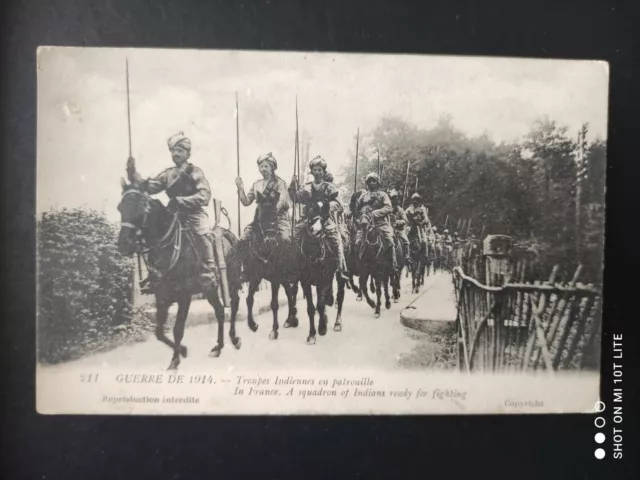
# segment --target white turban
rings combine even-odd
[[[174,135],[168,139],[168,146],[170,150],[179,145],[189,151],[191,150],[191,143],[189,139],[181,132],[175,135]]]

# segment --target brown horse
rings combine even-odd
[[[301,219],[304,223],[297,246],[299,262],[301,268],[299,277],[307,304],[310,328],[307,342],[310,346],[316,343],[316,332],[322,336],[326,334],[328,321],[325,309],[327,302],[332,303],[332,285],[335,277],[338,285],[337,300],[337,314],[334,326],[334,331],[342,331],[342,320],[341,316],[346,282],[340,279],[336,274],[338,267],[338,252],[332,251],[324,235],[324,225],[330,215],[330,204],[326,202],[318,202],[307,206],[306,218]],[[319,315],[319,322],[317,332],[315,325],[315,315],[316,309]],[[316,286],[316,305],[313,303],[312,286]]]
[[[359,277],[360,289],[369,305],[375,311],[374,315],[377,319],[380,315],[381,303],[381,294],[384,289],[385,301],[385,309],[391,309],[391,303],[388,289],[390,280],[395,273],[391,262],[385,254],[381,233],[374,224],[370,216],[372,211],[371,207],[365,206],[362,212],[362,225],[363,233],[361,243],[354,246],[355,253],[356,273]],[[368,295],[366,282],[370,277],[375,286],[376,303]]]
[[[218,341],[211,351],[211,356],[215,357],[219,356],[224,345],[224,307],[216,286],[203,288],[199,282],[200,262],[191,233],[183,227],[179,214],[164,206],[160,201],[151,198],[134,183],[127,184],[122,180],[122,198],[118,207],[121,214],[121,228],[118,240],[119,251],[127,257],[137,253],[143,256],[150,270],[153,269],[159,276],[154,292],[156,304],[156,338],[174,350],[169,369],[177,369],[180,362],[180,356],[187,357],[187,347],[181,344],[193,294],[202,293],[213,307],[218,324]],[[238,310],[239,298],[238,292],[241,288],[240,275],[240,264],[235,258],[236,237],[228,230],[223,230],[222,241],[227,273],[232,312]],[[177,302],[178,308],[174,329],[174,341],[169,340],[164,331],[170,306]],[[231,340],[236,349],[241,348],[241,339],[236,335],[235,324],[235,315],[232,315],[229,334]]]
[[[249,284],[249,288],[246,301],[248,310],[248,325],[254,332],[259,328],[253,317],[254,295],[261,281],[265,279],[271,283],[273,323],[269,338],[275,341],[278,337],[279,326],[278,317],[279,304],[278,299],[279,289],[282,285],[287,297],[289,309],[288,317],[283,326],[287,328],[298,326],[296,302],[298,287],[298,264],[294,246],[292,240],[282,241],[277,239],[278,218],[275,206],[263,204],[256,212],[250,241],[240,249],[246,280]],[[232,321],[236,318],[232,312]]]

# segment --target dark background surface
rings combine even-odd
[[[345,475],[349,478],[389,477],[460,478],[460,473],[477,478],[636,478],[638,435],[630,426],[637,417],[635,337],[631,326],[638,321],[633,273],[638,272],[638,145],[638,43],[636,2],[472,2],[464,3],[444,2],[308,2],[134,1],[27,0],[3,5],[2,23],[3,189],[3,258],[2,379],[3,383],[2,478],[236,478],[248,476],[271,478]],[[35,411],[35,274],[36,48],[41,45],[348,51],[603,59],[610,62],[610,123],[608,143],[607,224],[602,399],[611,404],[611,335],[624,332],[624,460],[613,460],[607,439],[607,457],[599,462],[594,457],[594,415],[415,417],[196,417],[182,418],[71,416],[39,416]]]

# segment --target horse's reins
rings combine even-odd
[[[141,277],[141,268],[140,259],[144,260],[145,266],[149,271],[149,263],[146,255],[153,250],[161,250],[173,244],[174,248],[171,256],[167,273],[171,271],[175,266],[178,260],[182,244],[182,227],[178,219],[178,213],[176,212],[169,227],[163,237],[155,245],[145,248],[145,241],[142,232],[146,226],[149,210],[148,205],[143,216],[142,225],[138,226],[128,222],[121,222],[121,226],[130,229],[136,230],[136,241],[140,247],[139,251],[137,252],[139,273]],[[136,194],[144,197],[149,198],[147,194],[138,190],[129,190],[123,193],[122,198],[129,194]],[[171,238],[165,245],[164,241],[171,237]]]
[[[300,251],[303,256],[312,264],[318,263],[324,260],[326,256],[326,249],[324,239],[324,231],[322,231],[318,237],[319,242],[321,249],[321,255],[319,259],[314,260],[309,257],[305,254],[304,249],[305,238],[306,237],[302,236],[300,244]],[[314,237],[309,229],[309,222],[307,222],[306,227],[307,233],[309,237]],[[310,223],[315,223],[317,220],[323,218],[319,215],[311,219],[314,220]]]

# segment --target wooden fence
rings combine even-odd
[[[532,275],[537,271],[534,258],[526,256],[511,256],[508,250],[491,249],[491,242],[485,242],[485,250],[462,258],[452,272],[457,304],[458,365],[461,370],[469,372],[484,371],[523,371],[544,370],[550,374],[563,369],[598,369],[600,360],[601,310],[602,300],[600,286],[578,282],[582,269],[579,265],[570,281],[560,282],[556,280],[558,266],[553,268],[550,276],[544,281],[532,280]],[[463,266],[474,274],[465,272]]]

